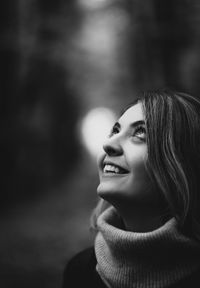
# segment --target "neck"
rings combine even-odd
[[[125,230],[135,232],[149,232],[154,230],[158,228],[164,224],[168,219],[162,215],[161,211],[154,212],[157,210],[151,211],[146,210],[148,209],[139,209],[135,207],[132,206],[131,209],[129,209],[121,207],[115,207],[117,210],[122,219],[124,226]]]

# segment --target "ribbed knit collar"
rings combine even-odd
[[[117,288],[167,288],[196,271],[200,268],[200,243],[182,234],[179,228],[176,219],[172,218],[162,226],[154,231],[142,233],[138,233],[122,230],[120,217],[118,216],[117,211],[112,207],[110,207],[99,216],[97,221],[98,233],[95,240],[95,250],[97,261],[97,271],[104,282],[108,287]]]

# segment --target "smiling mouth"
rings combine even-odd
[[[128,172],[127,170],[117,165],[111,164],[105,164],[103,170],[104,173],[107,174],[127,174]]]

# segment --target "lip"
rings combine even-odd
[[[102,164],[102,168],[101,166],[103,174],[105,175],[112,176],[110,175],[115,176],[122,176],[128,174],[129,172],[126,168],[121,165],[119,165],[119,164],[112,161],[110,161],[104,160]],[[104,173],[103,170],[105,166],[106,165],[112,165],[118,167],[118,168],[123,170],[126,172],[122,173],[117,173],[117,174],[106,172],[108,173]]]
[[[111,173],[107,172],[107,173],[102,172],[102,176],[101,174],[102,179],[107,179],[105,178],[109,179],[115,177],[113,178],[118,178],[127,177],[128,173],[124,174],[119,174]]]

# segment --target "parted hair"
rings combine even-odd
[[[148,151],[146,168],[152,180],[154,187],[160,191],[166,201],[170,215],[176,218],[181,227],[188,233],[194,237],[200,239],[200,98],[182,92],[178,92],[164,88],[166,89],[149,90],[138,93],[137,99],[126,108],[122,114],[129,108],[139,102],[141,103],[144,111],[146,127],[147,151]],[[110,204],[104,200],[100,199],[94,211],[91,218],[93,228],[96,228],[96,221],[98,217]]]

